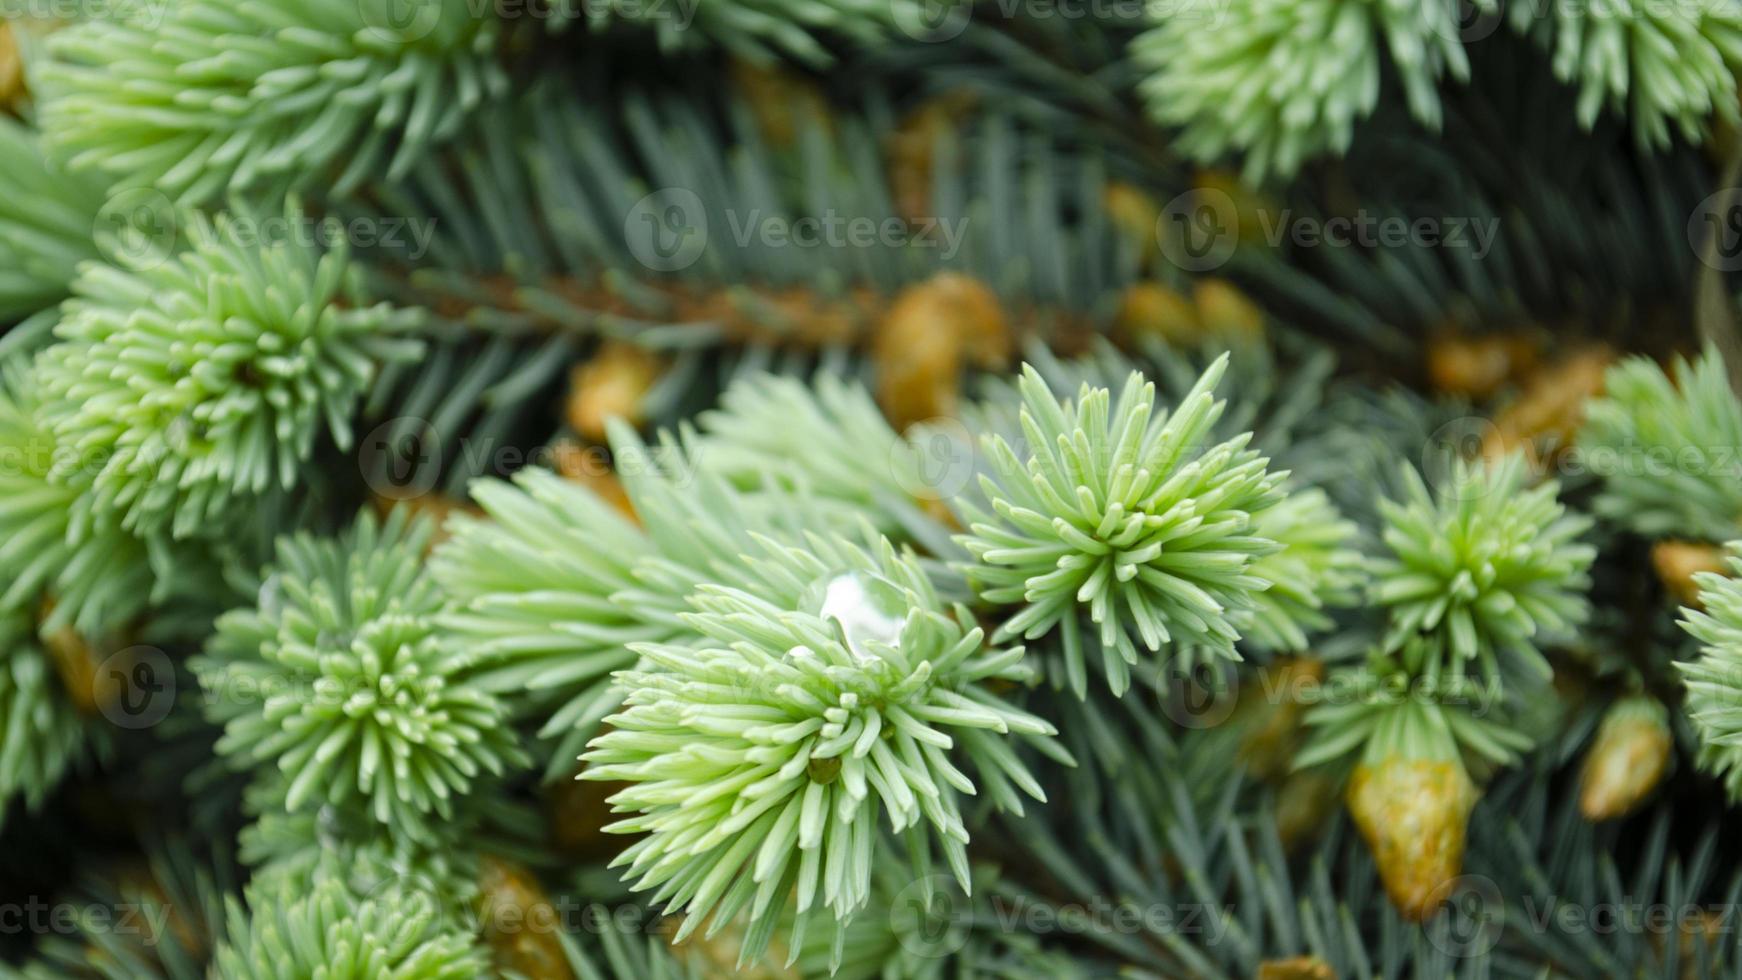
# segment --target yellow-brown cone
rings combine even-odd
[[[1171,344],[1193,343],[1202,333],[1197,308],[1187,296],[1158,282],[1146,280],[1136,282],[1127,287],[1121,299],[1114,326],[1116,335],[1127,342],[1135,342],[1155,337]]]
[[[1519,378],[1534,365],[1536,356],[1535,346],[1525,339],[1509,334],[1490,334],[1474,336],[1443,331],[1429,343],[1427,353],[1429,378],[1434,389],[1443,394],[1482,399],[1492,396],[1503,386]]]
[[[749,107],[760,133],[770,146],[782,149],[793,147],[799,133],[819,124],[828,126],[830,122],[827,101],[815,83],[805,76],[770,65],[734,58],[728,63],[728,76],[733,87]]]
[[[1267,243],[1267,231],[1286,219],[1279,211],[1279,206],[1275,200],[1259,191],[1233,171],[1218,169],[1204,169],[1193,175],[1193,185],[1201,200],[1214,192],[1226,196],[1226,200],[1232,202],[1238,241],[1244,244],[1256,244]]]
[[[639,524],[639,518],[620,479],[614,471],[609,453],[602,447],[581,445],[568,439],[557,442],[555,453],[556,468],[560,475],[589,489],[627,518]]]
[[[1650,699],[1636,698],[1619,702],[1608,711],[1585,758],[1581,773],[1580,810],[1586,818],[1595,821],[1614,819],[1632,812],[1653,792],[1668,770],[1673,740],[1662,707]]]
[[[784,965],[789,954],[779,935],[774,937],[760,960],[740,965],[739,958],[744,939],[742,922],[735,922],[709,937],[706,929],[702,929],[671,947],[707,980],[731,978],[738,980],[801,980],[797,968]],[[675,917],[666,921],[674,933],[680,927],[682,920]]]
[[[1550,461],[1571,446],[1584,421],[1587,403],[1603,394],[1607,369],[1617,357],[1613,349],[1598,343],[1573,351],[1529,373],[1518,396],[1495,418],[1493,427],[1485,434],[1481,453],[1492,462],[1523,448],[1533,460]]]
[[[10,23],[0,22],[0,108],[9,109],[23,100],[26,94],[23,66],[14,29]]]
[[[434,526],[427,548],[432,550],[448,538],[447,523],[453,513],[482,514],[478,508],[435,491],[430,491],[418,495],[395,498],[376,493],[371,495],[371,503],[378,514],[385,519],[395,508],[402,507],[408,508],[414,518],[424,518],[430,520]]]
[[[1194,283],[1193,296],[1205,336],[1220,340],[1241,339],[1250,340],[1262,336],[1264,328],[1264,314],[1258,304],[1227,280],[1216,278],[1201,278]]]
[[[1321,838],[1337,804],[1339,787],[1337,781],[1321,767],[1292,773],[1285,778],[1277,792],[1275,807],[1275,818],[1278,836],[1285,850],[1292,852]]]
[[[1241,739],[1238,758],[1253,778],[1263,780],[1279,779],[1289,771],[1295,751],[1301,742],[1301,725],[1307,706],[1301,696],[1302,691],[1315,689],[1325,676],[1324,661],[1309,657],[1283,657],[1262,668],[1259,684],[1242,686],[1242,707],[1253,712],[1254,720]]]
[[[1346,797],[1350,812],[1371,850],[1388,895],[1404,917],[1418,922],[1427,919],[1436,911],[1461,871],[1469,816],[1477,798],[1477,790],[1460,761],[1391,758],[1374,765],[1362,764],[1355,769]]]
[[[976,94],[966,91],[954,91],[927,100],[907,115],[885,141],[885,157],[891,195],[898,214],[909,221],[920,221],[936,215],[933,192],[937,166],[936,154],[946,138],[966,127],[979,100]]]
[[[124,636],[105,636],[94,641],[69,625],[41,635],[42,643],[69,699],[82,714],[94,716],[116,703],[123,695],[133,666],[131,654],[122,659],[117,652],[131,649]],[[56,604],[53,596],[44,596],[39,609],[39,621],[45,620],[52,614]],[[107,662],[115,655],[116,663]],[[100,670],[105,665],[112,669]]]
[[[664,363],[657,355],[638,345],[614,341],[605,343],[593,358],[571,370],[571,388],[567,408],[567,420],[574,431],[595,442],[604,442],[606,435],[606,419],[619,416],[638,426],[643,420],[641,405],[642,399],[664,371]]]
[[[203,959],[212,938],[191,915],[194,910],[181,903],[164,886],[152,862],[139,858],[130,860],[115,871],[115,883],[117,890],[129,903],[142,912],[150,909],[161,910],[165,923],[179,944],[197,959]],[[118,969],[123,966],[94,945],[86,953]]]
[[[1161,216],[1161,206],[1152,195],[1136,186],[1118,181],[1111,181],[1103,187],[1102,204],[1115,231],[1136,250],[1141,259],[1147,260],[1157,249],[1157,223]]]
[[[1684,605],[1695,608],[1703,607],[1699,597],[1699,586],[1694,577],[1698,572],[1728,573],[1723,550],[1718,546],[1706,543],[1671,540],[1660,540],[1653,545],[1651,553],[1652,565],[1666,589],[1675,600]]]
[[[995,294],[980,281],[955,273],[944,273],[901,291],[877,325],[872,344],[878,402],[898,431],[916,422],[955,414],[962,372],[969,361],[983,368],[999,367],[1009,358],[1012,345],[1010,325]]]
[[[557,910],[541,885],[529,870],[515,863],[492,856],[484,856],[479,863],[479,907],[483,941],[490,951],[494,961],[503,971],[543,980],[571,980],[574,976],[558,938],[562,925]]]
[[[1297,956],[1284,959],[1268,960],[1259,964],[1255,980],[1336,980],[1335,972],[1328,963],[1318,957],[1310,956]]]

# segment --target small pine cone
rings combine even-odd
[[[936,152],[946,134],[962,129],[978,100],[976,94],[964,90],[945,94],[925,101],[906,116],[885,141],[885,156],[891,196],[898,215],[910,222],[936,216],[933,194],[937,161]]]
[[[597,781],[568,778],[551,785],[546,794],[546,808],[551,844],[564,855],[578,859],[607,860],[614,857],[637,839],[638,835],[606,834],[601,828],[616,819],[608,802],[609,797],[627,787],[627,783]]]
[[[1209,341],[1222,342],[1249,340],[1263,336],[1264,316],[1261,308],[1229,281],[1217,278],[1203,278],[1194,282],[1190,298],[1155,281],[1145,280],[1131,284],[1123,294],[1114,324],[1117,336],[1131,344],[1155,338],[1172,346],[1193,347]]]
[[[700,929],[682,942],[671,947],[690,969],[698,971],[703,980],[802,980],[796,968],[785,965],[788,955],[779,935],[774,936],[761,960],[739,965],[739,955],[744,939],[742,923],[736,922],[710,935],[710,929]],[[674,917],[666,921],[674,933],[682,922],[681,918]]]
[[[1350,812],[1372,852],[1388,896],[1406,919],[1423,922],[1436,911],[1461,871],[1469,816],[1479,793],[1460,761],[1392,757],[1375,764],[1364,763],[1356,767],[1346,794]]]
[[[41,641],[69,699],[81,714],[95,716],[118,701],[127,690],[128,678],[132,673],[133,663],[111,663],[108,670],[100,670],[109,655],[98,650],[99,646],[111,651],[125,649],[128,644],[112,636],[96,643],[69,625],[42,635]],[[52,596],[44,596],[39,611],[39,622],[47,620],[56,605]]]
[[[1484,457],[1493,462],[1518,449],[1527,449],[1534,458],[1553,457],[1571,446],[1584,422],[1586,405],[1603,393],[1607,368],[1615,361],[1615,352],[1605,345],[1593,345],[1563,357],[1530,373],[1519,396],[1496,417],[1493,427],[1485,437],[1482,449]]]
[[[151,912],[159,914],[179,945],[196,959],[204,959],[210,948],[212,938],[194,910],[183,903],[165,887],[153,863],[142,857],[134,857],[117,867],[113,875],[115,890],[142,913]],[[120,969],[121,965],[94,946],[86,952],[93,957],[101,957],[104,966]]]
[[[872,344],[878,402],[897,430],[919,421],[954,414],[958,399],[961,375],[967,361],[986,368],[1001,366],[1009,358],[1012,343],[1010,327],[996,296],[983,282],[955,273],[943,273],[901,291],[877,325]]]
[[[397,506],[409,508],[413,516],[429,519],[435,527],[426,548],[426,552],[433,549],[448,537],[447,527],[448,517],[457,512],[480,515],[481,511],[471,505],[435,491],[430,491],[418,495],[395,498],[376,493],[371,493],[371,502],[378,515],[385,519]]]
[[[1580,808],[1585,818],[1596,821],[1618,818],[1635,810],[1656,788],[1667,771],[1671,757],[1672,739],[1664,706],[1649,697],[1635,697],[1618,701],[1607,711],[1595,738],[1585,757],[1581,775]]]
[[[1259,964],[1255,980],[1336,980],[1335,972],[1328,963],[1318,957],[1310,956],[1296,956],[1291,958],[1264,961]]]
[[[1262,309],[1229,281],[1217,278],[1201,278],[1193,284],[1193,297],[1202,331],[1206,338],[1220,340],[1251,340],[1262,336],[1264,328],[1264,315]]]
[[[1338,783],[1323,767],[1289,773],[1275,793],[1275,818],[1278,837],[1284,848],[1291,853],[1303,846],[1319,840],[1328,824],[1338,801]]]
[[[0,109],[12,109],[26,98],[26,81],[13,25],[0,21]]]
[[[1136,343],[1152,337],[1170,344],[1186,344],[1200,336],[1202,329],[1197,308],[1188,297],[1155,281],[1146,280],[1133,283],[1124,291],[1115,319],[1115,334],[1128,343]]]
[[[1682,964],[1678,980],[1703,980],[1711,971],[1701,971],[1701,964],[1722,961],[1726,948],[1734,945],[1734,910],[1721,906],[1720,909],[1700,909],[1692,916],[1678,916],[1676,932],[1677,957]],[[1648,937],[1652,947],[1661,958],[1668,944],[1663,933],[1653,930]]]
[[[1507,384],[1518,379],[1535,364],[1536,346],[1529,341],[1513,334],[1488,334],[1475,336],[1442,331],[1428,345],[1428,374],[1433,388],[1443,394],[1480,400],[1492,396]]]
[[[491,953],[493,961],[503,971],[541,980],[571,980],[574,976],[558,937],[563,925],[557,909],[533,874],[523,866],[495,856],[485,855],[479,861],[478,900],[481,938]]]
[[[69,698],[81,713],[87,715],[97,714],[102,704],[112,702],[118,691],[99,691],[98,664],[94,653],[86,639],[69,626],[53,631],[42,638],[43,645]]]
[[[608,451],[598,446],[582,446],[575,442],[564,441],[557,444],[554,451],[557,472],[566,479],[585,486],[632,521],[639,523],[639,519],[620,479],[613,469]]]
[[[732,58],[728,67],[729,77],[734,89],[749,107],[760,133],[769,146],[778,149],[786,149],[795,145],[799,133],[809,126],[829,123],[828,103],[814,82],[794,72],[773,66],[754,63],[741,58]]]
[[[1681,604],[1696,609],[1704,608],[1699,596],[1700,589],[1694,575],[1703,572],[1711,572],[1726,575],[1730,572],[1724,560],[1724,551],[1719,546],[1707,543],[1672,540],[1660,540],[1653,545],[1651,552],[1652,565],[1668,593]]]
[[[1301,724],[1306,708],[1298,696],[1303,686],[1315,686],[1325,678],[1324,661],[1309,657],[1283,657],[1260,669],[1261,676],[1258,685],[1245,685],[1241,690],[1252,699],[1251,710],[1259,715],[1244,733],[1239,750],[1239,759],[1252,777],[1267,781],[1281,778],[1288,773],[1295,750],[1301,742]]]
[[[837,293],[802,287],[771,289],[735,286],[684,299],[674,306],[674,317],[684,322],[713,322],[722,324],[733,343],[791,348],[818,349],[860,343],[868,334],[884,308],[884,297],[868,288],[854,287]]]
[[[591,359],[574,367],[570,376],[570,392],[567,405],[567,420],[573,431],[597,443],[606,439],[606,419],[620,417],[638,427],[644,420],[641,407],[642,400],[664,371],[664,363],[657,355],[638,345],[610,340]]]
[[[1161,207],[1152,195],[1128,183],[1112,181],[1104,185],[1102,197],[1107,216],[1119,236],[1127,240],[1144,263],[1157,251],[1157,224],[1161,215]]]
[[[1267,230],[1275,228],[1284,218],[1279,213],[1279,204],[1259,191],[1233,171],[1217,169],[1198,170],[1193,179],[1194,188],[1202,195],[1219,192],[1233,202],[1233,210],[1237,228],[1237,240],[1244,244],[1268,244]]]

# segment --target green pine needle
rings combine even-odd
[[[328,807],[312,812],[286,813],[276,792],[257,793],[250,806],[261,815],[239,834],[239,856],[251,869],[251,883],[256,886],[283,881],[300,895],[329,877],[342,881],[353,894],[367,895],[387,887],[405,887],[434,900],[439,914],[456,927],[476,924],[471,914],[478,892],[477,820],[465,819],[435,826],[433,840],[418,840],[383,827],[365,812]]]
[[[227,940],[215,953],[211,975],[226,980],[275,980],[302,977],[336,980],[473,980],[488,973],[488,958],[470,937],[445,925],[432,900],[416,892],[385,888],[375,894],[358,897],[334,879],[325,879],[306,891],[281,880],[249,888],[246,906],[232,899],[228,901]]]
[[[96,241],[99,214],[104,198],[102,186],[87,176],[67,173],[44,155],[37,134],[9,117],[0,116],[0,172],[7,174],[8,192],[0,197],[0,320],[9,320],[46,309],[66,296],[79,264],[99,257]]]
[[[1413,4],[1384,0],[1233,0],[1227,3],[1189,3],[1171,6],[1159,24],[1132,43],[1133,57],[1149,74],[1139,86],[1153,117],[1164,125],[1181,127],[1180,149],[1205,162],[1243,153],[1245,175],[1252,181],[1291,176],[1306,160],[1348,149],[1356,124],[1374,112],[1385,66],[1396,71],[1413,116],[1436,129],[1442,116],[1437,87],[1442,78],[1464,79],[1469,71],[1452,4]]]
[[[0,826],[14,799],[21,799],[28,810],[35,811],[74,765],[86,757],[89,742],[84,721],[64,691],[46,652],[36,643],[25,617],[10,614],[0,616]]]
[[[42,121],[48,144],[77,170],[98,171],[119,186],[153,185],[185,205],[203,203],[230,191],[290,190],[319,180],[343,193],[383,170],[392,178],[402,177],[432,144],[453,135],[487,97],[505,92],[507,79],[493,52],[501,29],[492,9],[457,0],[438,0],[407,7],[392,0],[189,0],[168,5],[161,26],[148,17],[95,17],[51,36],[38,74],[43,97]]]
[[[1296,653],[1307,650],[1310,634],[1329,630],[1334,624],[1324,609],[1357,605],[1366,579],[1364,557],[1350,546],[1358,530],[1354,524],[1341,516],[1322,489],[1291,490],[1281,502],[1256,514],[1253,533],[1282,545],[1280,550],[1256,559],[1249,568],[1250,574],[1269,583],[1269,587],[1254,596],[1254,603],[1239,625],[1245,644],[1259,650]]]
[[[870,514],[883,530],[893,530],[900,522],[901,504],[913,495],[930,489],[921,472],[918,454],[889,424],[864,387],[822,372],[813,387],[793,378],[760,373],[743,376],[722,394],[718,408],[700,414],[703,437],[697,449],[709,469],[726,477],[742,488],[756,488],[771,482],[789,489],[802,489],[822,502],[839,504],[844,515]]]
[[[561,740],[547,764],[547,779],[570,774],[582,743],[621,699],[608,680],[611,672],[632,666],[637,658],[629,644],[671,638],[675,628],[652,621],[635,606],[614,600],[616,593],[636,587],[635,566],[651,549],[646,534],[588,489],[543,470],[531,468],[518,472],[512,484],[493,479],[474,482],[471,494],[488,519],[457,515],[449,524],[451,535],[433,554],[430,569],[454,603],[440,623],[467,650],[473,684],[547,718],[540,735]]]
[[[1742,447],[1742,404],[1731,389],[1723,361],[1713,349],[1693,361],[1677,359],[1669,373],[1645,356],[1628,358],[1610,368],[1605,377],[1605,394],[1588,405],[1578,447],[1584,467],[1603,480],[1603,488],[1595,503],[1595,513],[1647,537],[1675,536],[1724,542],[1742,533],[1742,466],[1737,447]]]
[[[643,666],[619,675],[627,705],[591,745],[583,778],[631,783],[611,798],[615,810],[633,814],[607,827],[612,832],[645,834],[617,858],[639,890],[653,889],[655,901],[686,916],[678,941],[712,918],[710,934],[742,913],[749,917],[743,961],[759,958],[787,904],[800,921],[824,911],[844,921],[867,906],[882,829],[904,835],[914,860],[928,864],[933,847],[941,848],[957,878],[967,881],[966,830],[960,798],[984,790],[998,805],[1021,810],[1018,792],[1044,800],[1041,788],[1003,736],[1051,737],[1052,725],[1002,702],[986,685],[1027,680],[1021,649],[990,650],[966,608],[944,608],[917,562],[883,541],[873,554],[838,538],[812,535],[801,549],[769,542],[745,564],[736,584],[703,586],[686,621],[706,640],[700,645],[642,645]]]
[[[13,361],[0,365],[0,451],[8,464],[0,468],[0,577],[5,583],[0,609],[34,613],[45,598],[52,599],[52,607],[41,625],[46,632],[73,624],[84,636],[97,636],[123,625],[144,607],[154,585],[144,545],[120,529],[110,516],[89,514],[89,500],[78,486],[49,479],[62,447],[43,420],[39,379],[26,362]]]
[[[651,449],[624,423],[611,426],[613,454],[635,512],[650,525],[646,532],[587,488],[535,467],[520,471],[511,484],[493,479],[475,481],[471,492],[488,519],[459,514],[450,521],[451,537],[432,555],[431,570],[455,604],[441,619],[442,628],[456,635],[469,653],[469,677],[483,689],[512,700],[516,707],[546,717],[539,736],[557,740],[547,767],[548,779],[569,774],[581,745],[622,699],[608,675],[636,664],[635,643],[688,642],[696,637],[682,618],[690,609],[686,598],[702,583],[732,576],[739,556],[754,548],[752,536],[827,523],[803,496],[785,490],[761,494],[738,492],[717,475],[696,468],[704,452],[669,439]]]
[[[1596,549],[1577,540],[1590,524],[1589,518],[1568,512],[1557,500],[1558,484],[1551,480],[1526,488],[1524,458],[1516,454],[1493,466],[1458,461],[1444,484],[1431,493],[1418,472],[1405,465],[1403,501],[1381,501],[1382,539],[1390,554],[1374,562],[1370,599],[1389,613],[1384,649],[1397,650],[1416,637],[1429,641],[1451,673],[1463,673],[1468,663],[1479,663],[1486,677],[1501,676],[1500,656],[1517,656],[1529,671],[1546,677],[1551,672],[1538,647],[1564,635],[1587,619],[1590,607],[1584,595]]]
[[[57,342],[38,356],[46,417],[64,451],[49,474],[55,481],[88,488],[96,511],[119,514],[122,526],[138,534],[218,535],[261,494],[295,487],[318,434],[327,430],[342,448],[350,439],[350,416],[381,362],[414,356],[418,343],[398,336],[422,322],[418,312],[358,304],[344,250],[320,254],[310,245],[293,240],[262,244],[253,240],[264,227],[251,218],[194,216],[189,250],[163,261],[131,267],[88,265],[82,271],[55,331]]]
[[[1534,38],[1551,53],[1554,75],[1578,87],[1577,115],[1587,129],[1605,107],[1628,117],[1639,146],[1663,150],[1676,136],[1698,144],[1705,136],[1713,114],[1732,124],[1742,120],[1737,107],[1735,67],[1742,64],[1742,8],[1732,3],[1656,4],[1646,0],[1622,0],[1618,2],[1554,4],[1547,8],[1526,2],[1510,6],[1508,13],[1515,28]]]
[[[226,727],[217,752],[283,790],[285,810],[354,805],[400,832],[414,837],[432,814],[451,821],[456,799],[472,791],[484,774],[498,775],[528,762],[505,721],[506,709],[494,696],[461,678],[470,655],[434,624],[444,602],[422,559],[431,528],[408,522],[401,508],[380,525],[366,513],[340,538],[319,538],[306,534],[280,539],[277,557],[260,588],[258,604],[220,616],[204,654],[192,663],[207,696],[207,716]]]
[[[1083,386],[1076,403],[1058,400],[1032,366],[1024,369],[1021,426],[1026,443],[1020,451],[1000,436],[986,443],[994,475],[981,480],[993,514],[969,507],[970,533],[959,539],[978,561],[966,570],[985,601],[1021,607],[1000,627],[995,639],[1018,636],[1035,639],[1061,629],[1072,685],[1081,697],[1085,685],[1078,617],[1085,612],[1097,626],[1114,692],[1124,691],[1140,645],[1153,653],[1169,643],[1203,646],[1233,657],[1239,620],[1269,583],[1253,573],[1254,562],[1282,547],[1256,530],[1255,515],[1280,501],[1283,474],[1268,472],[1265,459],[1247,448],[1249,433],[1212,445],[1206,441],[1224,406],[1211,393],[1228,363],[1225,356],[1213,363],[1172,413],[1156,413],[1154,387],[1134,371],[1115,404],[1108,389]]]
[[[1700,738],[1699,766],[1721,777],[1732,800],[1742,800],[1742,754],[1737,747],[1742,738],[1742,580],[1712,572],[1697,573],[1701,610],[1683,608],[1682,627],[1703,644],[1697,660],[1678,664],[1687,688],[1686,712]],[[1731,542],[1727,561],[1732,575],[1742,574],[1742,542]]]

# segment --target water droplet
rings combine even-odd
[[[895,647],[899,645],[908,611],[905,595],[898,586],[884,578],[867,572],[854,571],[832,577],[821,585],[821,599],[817,614],[825,619],[832,619],[839,625],[845,645],[856,659],[862,662],[872,662],[879,658],[868,646],[871,641]]]
[[[261,584],[258,591],[257,602],[260,616],[267,621],[275,621],[280,618],[283,612],[284,602],[283,588],[280,574],[274,571]]]

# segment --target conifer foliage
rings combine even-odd
[[[1113,0],[73,0],[0,9],[0,934],[0,977],[199,980],[1188,978],[1737,977],[1742,853],[1724,833],[1742,796],[1742,313],[1730,291],[1742,240],[1738,2],[1549,4],[1510,0]]]

